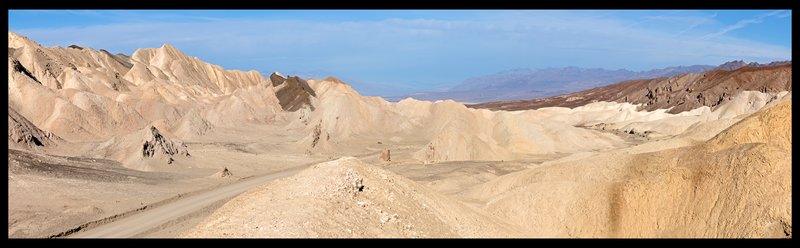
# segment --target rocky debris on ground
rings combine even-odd
[[[233,175],[228,169],[227,167],[224,167],[222,170],[214,174],[214,177],[223,178],[228,177],[232,177]]]

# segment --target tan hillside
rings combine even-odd
[[[227,203],[205,221],[188,233],[185,237],[480,237],[500,237],[519,236],[523,234],[520,230],[420,185],[406,178],[362,162],[357,159],[350,157],[316,165],[292,177],[261,186],[239,196]]]
[[[712,139],[700,145],[654,152],[632,154],[638,147],[571,160],[549,162],[534,168],[495,179],[470,191],[470,197],[487,201],[486,210],[498,218],[511,220],[519,225],[538,232],[535,236],[572,237],[783,237],[791,235],[791,152],[789,148],[791,132],[791,95],[776,104],[743,120]],[[767,133],[750,133],[762,129],[774,130]],[[766,137],[781,137],[773,140]]]

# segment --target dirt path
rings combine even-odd
[[[174,220],[202,209],[221,200],[232,197],[248,190],[256,186],[293,175],[307,167],[307,165],[291,169],[249,179],[206,192],[175,201],[171,203],[154,208],[92,229],[74,234],[68,237],[87,238],[117,238],[132,237],[136,235],[150,230],[172,220]]]
[[[213,205],[220,205],[219,202],[229,199],[254,187],[279,179],[291,176],[310,166],[324,161],[315,162],[295,167],[290,169],[269,174],[255,177],[181,199],[131,215],[97,227],[66,236],[70,238],[119,238],[134,237],[146,233],[152,232],[161,227],[178,224],[177,222],[185,221],[191,215],[204,210]],[[354,156],[360,158],[372,156],[379,154],[381,152],[370,152]]]

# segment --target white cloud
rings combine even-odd
[[[736,23],[732,25],[727,26],[719,31],[714,33],[708,34],[702,38],[706,40],[715,38],[725,34],[731,31],[743,28],[751,24],[762,23],[765,18],[778,15],[779,19],[785,17],[784,11],[773,11],[768,13],[759,15],[753,18],[741,20]],[[789,12],[789,17],[791,14]]]

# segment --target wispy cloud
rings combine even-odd
[[[717,15],[717,13],[714,13],[714,14],[705,18],[701,18],[693,21],[690,26],[686,28],[674,35],[676,37],[678,37],[695,28],[703,24],[709,23],[712,22]]]
[[[741,20],[736,23],[732,25],[727,26],[717,32],[709,34],[703,37],[704,40],[712,39],[718,37],[727,33],[731,31],[743,28],[751,24],[755,24],[763,22],[765,18],[778,15],[779,18],[783,18],[786,11],[781,11],[779,10],[759,15],[753,18]],[[791,14],[789,12],[789,17]]]

